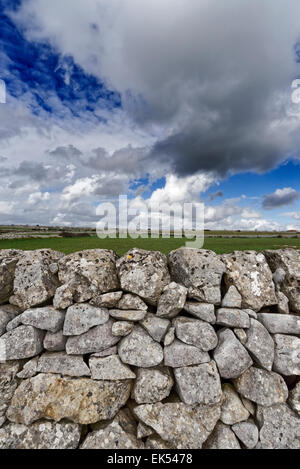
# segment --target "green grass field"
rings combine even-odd
[[[73,252],[88,249],[100,248],[111,249],[122,255],[130,249],[134,247],[142,248],[148,250],[157,250],[167,254],[172,250],[176,249],[185,244],[185,238],[177,239],[173,238],[167,239],[153,239],[149,238],[145,239],[133,239],[129,238],[123,239],[108,239],[102,240],[97,237],[92,237],[88,238],[82,237],[76,238],[64,238],[32,239],[0,240],[0,249],[14,249],[31,250],[45,248],[49,248],[63,252],[67,254]],[[215,251],[218,254],[231,252],[235,250],[252,250],[261,251],[267,249],[277,249],[285,247],[291,247],[300,249],[300,239],[268,238],[233,238],[229,239],[223,238],[206,238],[204,248]]]

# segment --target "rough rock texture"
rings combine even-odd
[[[90,299],[90,304],[94,306],[106,308],[115,308],[118,304],[124,292],[120,291],[116,291],[118,292],[111,292],[93,296],[91,300]]]
[[[169,318],[169,319],[173,318],[178,315],[178,314],[183,308],[186,302],[187,290],[185,287],[174,282],[173,282],[165,287],[159,299],[157,307],[157,316],[164,318]]]
[[[88,434],[88,435],[82,444],[80,449],[98,449],[143,449],[144,445],[142,441],[138,440],[135,436],[123,430],[120,424],[115,420],[114,420],[104,428],[94,431]]]
[[[257,416],[260,426],[260,441],[262,449],[300,449],[300,417],[292,411],[286,404],[278,404],[268,407],[258,407]]]
[[[274,334],[275,350],[275,354],[274,361],[273,370],[280,374],[288,376],[291,375],[300,375],[300,338],[295,337],[281,334]]]
[[[187,301],[184,306],[184,310],[193,316],[197,318],[212,324],[215,324],[216,320],[214,304],[203,303],[192,301]]]
[[[258,313],[258,319],[265,327],[270,333],[275,334],[291,334],[300,335],[300,317],[293,315],[287,315],[267,313]]]
[[[116,306],[117,309],[130,310],[136,310],[145,311],[149,310],[147,305],[139,296],[131,294],[127,293],[129,294],[124,294],[120,300],[118,302]]]
[[[43,346],[44,332],[31,326],[27,326],[23,325],[5,334],[1,337],[0,341],[3,345],[5,360],[17,360],[26,358],[30,358],[38,354],[43,350]]]
[[[239,310],[242,306],[242,297],[235,286],[231,285],[228,289],[227,292],[223,298],[221,304],[222,308],[239,308]]]
[[[170,327],[170,321],[167,319],[161,318],[152,313],[148,313],[146,317],[140,323],[153,339],[158,342],[161,342],[165,336],[169,327]]]
[[[234,433],[230,428],[230,427],[226,425],[221,422],[218,422],[213,431],[204,445],[204,449],[240,449],[240,445]]]
[[[29,309],[24,312],[16,318],[20,323],[25,325],[32,326],[36,328],[55,333],[62,329],[65,319],[65,314],[51,306],[46,307]]]
[[[11,305],[2,305],[4,306],[0,306],[0,337],[6,332],[6,328],[8,323],[10,322],[20,314],[20,311],[18,307]]]
[[[154,432],[152,428],[150,427],[149,427],[141,422],[138,423],[137,432],[137,438],[140,439],[145,438],[149,436],[153,435]]]
[[[91,328],[98,325],[101,325],[107,322],[109,318],[108,310],[103,308],[99,308],[92,306],[88,304],[75,304],[77,305],[70,306],[67,311],[64,323],[63,332],[64,336],[75,336],[80,335],[86,332]]]
[[[17,374],[20,368],[20,362],[16,361],[12,361],[4,363],[0,363],[0,428],[6,419],[6,412],[8,408],[14,393],[18,385]]]
[[[133,249],[116,262],[121,288],[125,291],[139,295],[144,300],[150,304],[156,305],[164,287],[170,283],[170,277],[167,266],[167,260],[166,256],[159,252],[155,251],[147,251],[140,249]]]
[[[60,331],[53,333],[48,331],[45,336],[43,344],[44,348],[48,351],[55,352],[64,351],[66,346],[67,337],[64,336],[62,330],[58,330]]]
[[[100,420],[106,420],[112,418],[126,402],[130,394],[131,385],[130,380],[116,381],[94,381],[86,378],[72,379],[64,378],[51,374],[40,374],[35,377],[23,381],[16,390],[10,404],[7,414],[8,419],[13,422],[28,425],[40,419],[44,418],[54,420],[58,422],[64,418],[76,423],[87,424],[94,423]]]
[[[137,322],[142,320],[144,319],[146,315],[146,311],[144,310],[127,310],[129,311],[124,310],[110,309],[109,313],[111,317],[117,320],[121,320]]]
[[[188,345],[178,340],[174,340],[169,346],[165,346],[164,351],[164,365],[174,368],[200,364],[209,362],[210,358],[208,353],[201,350],[197,347],[190,345]]]
[[[64,352],[60,352],[52,353],[47,352],[42,354],[38,361],[37,370],[38,372],[47,373],[56,373],[69,376],[75,377],[90,376],[90,369],[85,363],[81,355],[77,356],[68,355]]]
[[[153,340],[147,332],[141,326],[136,326],[130,334],[122,339],[118,347],[118,352],[121,359],[124,363],[140,367],[150,367],[158,365],[163,361],[163,349],[157,342]]]
[[[288,403],[292,409],[300,415],[300,380],[293,389],[289,392]]]
[[[206,352],[215,348],[218,342],[218,338],[212,326],[204,321],[182,317],[176,319],[175,324],[175,328],[176,336],[183,342],[197,347]]]
[[[117,354],[101,358],[99,357],[90,357],[89,363],[91,374],[92,379],[97,380],[109,380],[113,381],[120,380],[134,379],[136,376],[127,365],[123,364]]]
[[[67,341],[66,346],[66,350],[68,354],[76,355],[83,354],[91,353],[100,352],[116,344],[121,339],[112,335],[112,331],[113,321],[109,319],[105,324],[95,327],[91,329],[87,332],[78,336],[70,337]]]
[[[132,322],[124,321],[118,321],[114,323],[112,327],[112,335],[118,337],[123,337],[129,334],[132,330],[134,326]]]
[[[259,436],[259,432],[257,427],[252,419],[249,419],[249,420],[239,423],[234,424],[231,428],[237,437],[244,445],[247,449],[253,449],[257,445]]]
[[[139,404],[150,403],[154,403],[162,400],[169,396],[174,383],[172,376],[168,368],[164,367],[158,367],[154,368],[139,368],[137,372],[137,378],[134,384],[132,392],[132,398]]]
[[[246,330],[246,340],[243,344],[250,354],[254,361],[267,370],[271,372],[272,368],[274,359],[274,343],[272,338],[265,327],[261,323],[256,320],[251,318],[250,321],[250,328]]]
[[[25,379],[30,378],[34,376],[38,373],[38,368],[39,356],[36,356],[25,363],[24,367],[22,369],[18,374],[17,372],[17,377],[21,379]]]
[[[222,403],[220,420],[227,425],[231,425],[247,420],[250,414],[243,404],[238,394],[234,389],[232,385],[228,383],[224,383],[222,387],[223,395],[223,401]]]
[[[234,285],[242,297],[242,308],[249,308],[258,311],[265,306],[277,304],[277,299],[275,293],[275,288],[272,279],[272,273],[263,254],[252,251],[235,251],[231,254],[222,255],[222,259],[226,266],[225,281],[228,287]]]
[[[249,315],[245,311],[238,309],[225,308],[221,308],[217,310],[216,321],[217,325],[228,327],[241,328],[250,328],[250,322]]]
[[[172,280],[185,286],[188,290],[188,297],[208,303],[217,304],[221,304],[221,288],[220,290],[222,276],[225,270],[225,265],[217,255],[211,251],[182,247],[170,253],[168,258],[169,262],[171,276]]]
[[[20,257],[21,257],[23,251],[9,249],[7,250],[1,250],[0,253],[0,305],[6,303],[12,294],[13,290],[13,285],[15,273],[16,266]]]

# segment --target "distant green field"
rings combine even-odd
[[[108,239],[102,240],[95,236],[88,238],[83,237],[73,238],[26,239],[6,240],[0,240],[0,249],[14,249],[31,250],[45,248],[49,248],[63,252],[67,254],[73,252],[88,249],[102,248],[115,250],[120,256],[129,250],[134,247],[142,248],[148,250],[157,250],[167,254],[172,250],[176,249],[185,244],[186,238],[178,239],[173,238],[167,239],[153,239],[149,238],[145,239],[133,239],[129,238],[123,239]],[[204,248],[215,251],[218,254],[231,252],[235,250],[252,250],[261,251],[267,249],[277,249],[285,247],[292,247],[300,249],[300,239],[268,238],[206,238]]]

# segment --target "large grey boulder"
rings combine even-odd
[[[291,334],[300,335],[300,316],[293,315],[266,313],[258,313],[258,319],[265,327],[270,333],[275,334]]]
[[[156,433],[166,442],[170,443],[174,448],[181,449],[201,449],[204,442],[213,430],[220,416],[220,404],[208,406],[202,405],[191,407],[179,402],[165,403],[157,402],[159,403],[141,405],[134,408],[134,412],[138,419],[155,430]]]
[[[271,336],[267,330],[261,323],[256,320],[251,318],[250,321],[250,328],[245,331],[246,335],[246,340],[243,344],[250,354],[254,361],[267,370],[271,372],[272,368],[274,359],[274,344],[273,340]]]
[[[9,299],[13,292],[13,285],[16,266],[19,260],[23,253],[23,251],[17,250],[9,249],[7,250],[1,250],[0,253],[0,305],[6,303]]]
[[[249,308],[258,311],[265,306],[277,304],[277,300],[275,292],[275,287],[272,278],[272,273],[263,254],[252,251],[234,251],[233,253],[223,255],[222,259],[226,266],[225,282],[228,287],[235,285],[242,298],[242,309]]]
[[[223,329],[217,333],[219,341],[217,346],[213,352],[213,357],[217,364],[219,372],[222,378],[229,379],[236,378],[239,376],[253,364],[252,360],[248,353],[230,329]]]
[[[149,304],[156,305],[164,287],[170,283],[170,277],[167,265],[167,259],[165,255],[157,251],[147,251],[135,248],[131,250],[121,258],[116,263],[121,286],[122,290],[138,295]]]
[[[98,308],[93,306],[89,304],[76,304],[69,307],[66,314],[64,323],[63,332],[64,336],[75,336],[80,335],[86,332],[91,328],[95,326],[101,325],[107,322],[109,318],[108,310],[103,308]]]
[[[176,336],[183,342],[197,347],[202,351],[206,352],[215,348],[218,342],[218,338],[212,326],[206,322],[197,319],[193,319],[184,317],[178,317],[174,322],[175,326]]]
[[[215,313],[215,309],[213,304],[203,303],[192,301],[187,301],[184,306],[184,310],[193,316],[197,318],[212,324],[215,324],[216,320]]]
[[[8,301],[12,304],[18,306],[23,310],[42,304],[54,297],[56,289],[59,285],[57,274],[52,272],[51,265],[57,262],[64,257],[64,254],[50,249],[42,249],[34,251],[27,251],[23,253],[18,262],[15,269],[14,278],[13,294]]]
[[[9,361],[11,362],[0,363],[0,428],[6,420],[6,412],[9,406],[11,400],[16,389],[18,385],[17,374],[21,367],[21,363],[18,361]]]
[[[27,326],[23,325],[3,335],[0,339],[0,351],[2,350],[4,354],[4,359],[9,360],[18,360],[32,357],[40,353],[43,349],[43,341],[45,333],[42,331],[31,326]]]
[[[173,368],[184,367],[192,365],[196,365],[204,363],[208,363],[210,361],[210,357],[208,353],[201,350],[197,347],[190,345],[184,343],[178,340],[174,340],[169,346],[164,346],[164,363],[165,365]]]
[[[275,350],[275,354],[274,361],[273,370],[284,376],[296,375],[300,375],[300,338],[292,336],[281,334],[274,334]]]
[[[166,318],[170,319],[176,317],[183,308],[186,302],[187,290],[185,287],[174,282],[172,282],[165,287],[159,299],[157,309],[157,313],[156,313],[158,317]]]
[[[175,368],[174,373],[178,394],[183,402],[188,405],[200,404],[211,405],[219,403],[221,401],[222,395],[221,382],[215,362],[213,360],[208,363],[199,365],[180,368]]]
[[[19,449],[26,450],[31,449],[50,450],[54,449],[58,450],[63,449],[75,449],[78,447],[81,435],[81,426],[75,423],[63,422],[59,423],[42,420],[28,426],[21,424],[13,423],[9,423],[0,430],[0,449]]]
[[[59,279],[62,284],[69,284],[72,288],[74,301],[79,303],[88,301],[95,295],[110,292],[119,289],[119,283],[115,264],[118,257],[114,251],[103,249],[96,249],[92,250],[87,250],[70,254],[61,259],[59,263]]]
[[[234,381],[234,385],[239,394],[260,405],[268,407],[276,404],[283,403],[287,400],[288,394],[288,390],[284,380],[279,374],[254,367],[251,367],[235,380]]]
[[[262,449],[300,449],[300,417],[295,413],[285,404],[280,404],[267,407],[258,406],[257,417],[260,428],[260,441]]]
[[[9,304],[5,304],[7,305],[0,306],[0,338],[6,331],[6,325],[20,314],[20,311],[18,307]]]
[[[89,424],[113,418],[121,407],[125,404],[130,394],[131,380],[115,381],[96,381],[86,378],[66,378],[53,374],[44,374],[42,373],[27,380],[23,380],[16,390],[10,404],[7,414],[8,419],[12,422],[28,425],[42,418],[58,421],[66,419],[76,423]]]
[[[268,250],[264,252],[265,256],[273,273],[279,268],[284,270],[285,275],[280,285],[281,290],[289,300],[292,311],[296,313],[300,313],[300,251],[293,249],[282,249],[278,250]]]
[[[153,403],[161,401],[169,396],[174,383],[172,376],[168,368],[160,366],[161,367],[145,368],[137,368],[137,378],[135,382],[133,387],[131,396],[138,404]]]
[[[238,394],[235,390],[232,385],[228,383],[224,383],[222,386],[223,395],[223,399],[222,403],[220,420],[227,425],[232,425],[244,421],[248,419],[250,414],[243,404]]]
[[[231,427],[233,432],[234,432],[237,437],[244,445],[247,449],[253,449],[257,445],[259,436],[259,432],[257,427],[253,420],[254,419],[249,419],[249,420],[235,424]]]
[[[234,433],[229,426],[226,425],[221,422],[218,422],[214,429],[212,433],[207,440],[204,445],[204,449],[240,449],[240,445]]]
[[[120,341],[118,348],[118,352],[121,359],[124,363],[144,368],[151,367],[158,365],[163,361],[163,350],[160,344],[153,340],[147,332],[140,326],[136,326],[131,333]]]
[[[89,359],[89,363],[91,374],[92,379],[97,380],[110,380],[112,381],[134,379],[136,376],[128,366],[122,363],[118,355],[111,355],[103,358],[99,357],[92,357]]]
[[[77,356],[69,355],[64,352],[56,352],[52,353],[46,352],[39,357],[37,368],[37,372],[48,373],[55,373],[75,377],[90,376],[90,370],[84,361],[81,355]]]
[[[21,315],[17,316],[16,320],[21,324],[35,327],[35,328],[55,333],[62,329],[64,323],[65,317],[65,313],[50,306],[45,306],[47,307],[34,308],[24,311]]]
[[[84,441],[80,447],[80,448],[85,450],[92,449],[96,450],[103,449],[117,449],[121,450],[138,449],[144,449],[144,443],[140,440],[139,440],[132,434],[125,431],[117,420],[115,419],[104,428],[99,429],[89,433]]]
[[[184,286],[188,289],[188,297],[207,303],[216,304],[221,304],[221,280],[226,267],[219,257],[214,252],[201,249],[188,248],[182,247],[170,253],[168,258],[169,262],[171,276],[172,280]]]
[[[78,336],[68,337],[66,344],[66,350],[68,354],[75,355],[100,352],[113,346],[119,342],[120,338],[112,335],[112,327],[114,323],[110,318],[106,323],[103,324],[90,329],[85,333]]]

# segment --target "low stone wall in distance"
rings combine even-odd
[[[163,253],[133,249],[120,259],[113,251],[96,249],[66,255],[48,249],[33,251],[1,250],[0,258],[0,449],[26,448],[41,449],[52,448],[141,449],[300,448],[300,250],[288,249],[258,253],[250,251],[219,255],[207,250],[180,248],[166,257]]]

